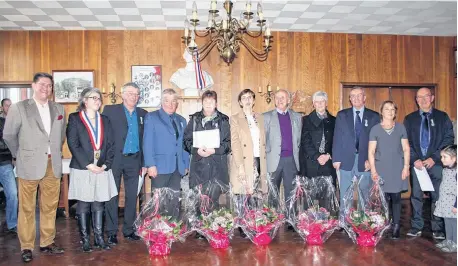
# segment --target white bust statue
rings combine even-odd
[[[169,82],[178,88],[184,90],[184,96],[199,96],[199,89],[197,84],[196,75],[195,64],[192,55],[185,49],[184,54],[183,52],[183,57],[186,62],[186,66],[177,70],[171,77]],[[205,80],[202,90],[203,91],[210,89],[213,85],[213,80],[211,76],[207,72],[202,70],[203,79]]]

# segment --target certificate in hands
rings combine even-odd
[[[431,180],[429,175],[425,167],[424,167],[420,170],[414,167],[414,170],[418,179],[420,186],[422,191],[435,191]]]
[[[203,148],[201,147],[210,148],[219,148],[220,146],[220,134],[219,129],[212,129],[214,130],[209,130],[197,131],[193,132],[193,147],[196,148]]]

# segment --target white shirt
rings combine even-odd
[[[44,104],[39,103],[36,99],[33,100],[36,102],[37,108],[39,112],[42,122],[44,126],[45,131],[47,132],[48,136],[49,137],[51,130],[51,119],[49,106],[48,101]],[[48,148],[48,155],[52,154],[51,153],[49,145]]]
[[[247,115],[246,118],[247,116],[248,125],[250,130],[253,146],[253,156],[256,157],[260,157],[260,132],[259,128],[256,123],[254,119],[253,115]]]

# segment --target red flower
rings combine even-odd
[[[63,118],[62,114],[61,116],[60,114],[57,119],[58,120],[62,120]]]

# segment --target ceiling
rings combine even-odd
[[[273,31],[331,32],[377,34],[416,35],[439,36],[457,36],[457,1],[335,1],[323,0],[319,1],[285,0],[274,1],[264,0],[263,7],[265,16],[271,23]],[[192,5],[192,0],[126,0],[122,1],[114,0],[80,0],[64,1],[44,0],[34,1],[0,0],[0,30],[136,30],[141,29],[146,30],[183,29],[185,17],[191,15]],[[201,27],[206,27],[210,0],[197,0],[199,18],[202,23]],[[246,1],[234,1],[233,16],[238,18],[241,11],[245,9]],[[218,8],[221,13],[223,0],[218,0]],[[253,11],[258,1],[252,0]]]

